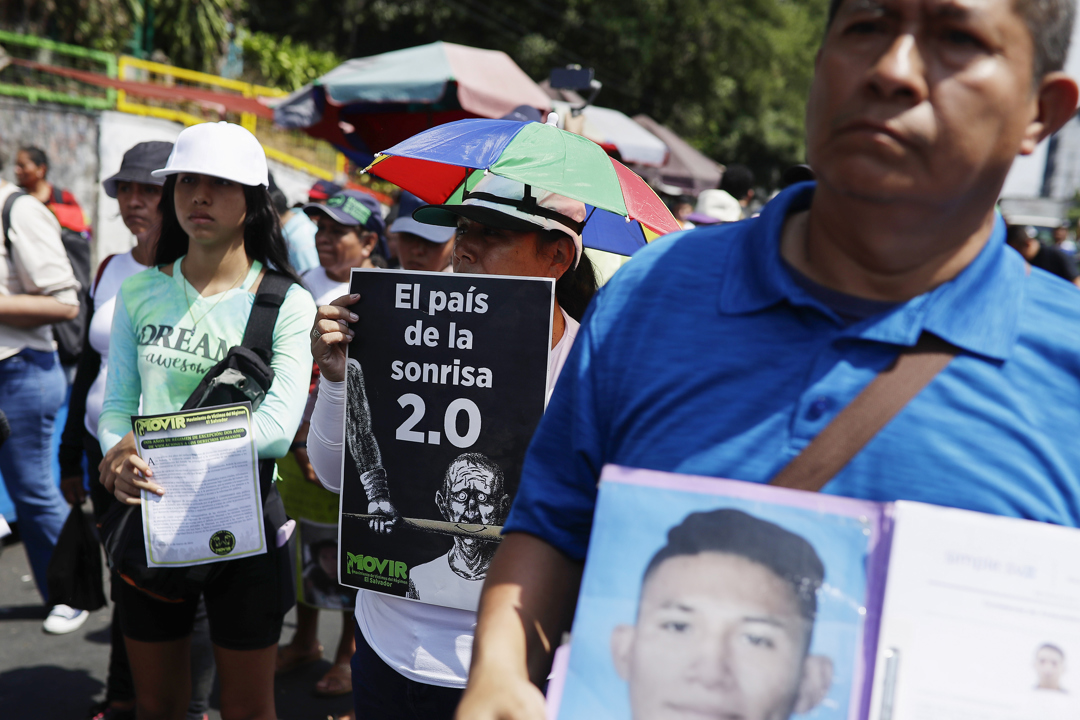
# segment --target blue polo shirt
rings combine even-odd
[[[864,320],[849,324],[792,279],[778,252],[784,217],[810,206],[814,185],[795,185],[770,202],[757,219],[669,236],[640,251],[597,296],[583,322],[545,415],[532,441],[506,530],[533,533],[576,560],[585,558],[600,471],[604,463],[765,483],[802,450],[886,365],[927,330],[963,351],[823,489],[827,493],[876,501],[911,500],[1076,527],[1080,520],[1080,292],[1065,281],[1025,265],[1020,255],[1006,246],[1000,217],[985,248],[955,279],[927,293]]]

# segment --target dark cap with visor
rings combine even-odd
[[[413,216],[414,212],[427,205],[415,195],[403,191],[399,199],[399,210],[398,215],[389,228],[389,232],[402,233],[410,233],[430,242],[444,244],[454,238],[455,231],[453,228],[417,222]]]
[[[342,186],[332,182],[324,180],[319,180],[309,189],[308,196],[309,200],[314,201],[322,201],[327,199],[342,191]]]
[[[384,258],[388,256],[385,237],[386,227],[380,203],[370,194],[353,190],[342,190],[322,203],[311,203],[304,205],[303,210],[310,218],[320,213],[345,226],[358,227],[378,234],[378,251]]]
[[[164,168],[174,147],[174,143],[161,141],[150,141],[136,144],[124,154],[119,172],[101,182],[104,190],[110,198],[116,198],[118,182],[131,182],[159,186],[164,184],[165,178],[152,176],[150,172]]]
[[[311,217],[320,212],[344,226],[359,226],[383,236],[386,228],[379,201],[369,194],[353,190],[344,190],[327,199],[325,203],[309,203],[303,206],[303,211]]]

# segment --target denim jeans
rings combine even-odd
[[[58,480],[53,473],[52,438],[56,416],[65,399],[67,383],[56,353],[25,349],[19,353],[0,361],[0,409],[6,414],[12,434],[0,448],[0,467],[7,490],[15,506],[19,530],[38,589],[48,606],[46,571],[61,528],[70,510],[58,489]]]

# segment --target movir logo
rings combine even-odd
[[[163,417],[143,419],[136,420],[135,425],[135,433],[140,436],[144,435],[148,432],[154,432],[162,430],[186,429],[186,418],[178,416],[169,416]]]
[[[346,573],[353,574],[375,573],[394,578],[407,579],[407,566],[404,562],[379,559],[361,554],[346,553],[347,561]]]

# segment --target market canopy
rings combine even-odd
[[[300,129],[315,137],[329,141],[357,162],[368,163],[374,154],[431,127],[456,120],[476,117],[499,118],[522,105],[548,111],[551,103],[542,89],[503,52],[475,48],[449,43],[435,43],[348,61],[277,103],[274,110],[275,124],[285,128]]]
[[[698,195],[702,190],[716,188],[722,175],[724,167],[694,148],[674,132],[646,115],[640,114],[633,117],[634,121],[664,142],[669,151],[666,162],[659,168],[646,166],[640,167],[635,165],[634,169],[656,188],[670,195],[685,194]]]
[[[608,108],[590,105],[583,108],[576,116],[572,114],[572,105],[568,102],[552,100],[553,109],[559,113],[564,128],[592,140],[609,152],[616,151],[622,162],[629,164],[659,167],[664,165],[668,157],[668,147],[661,139],[620,111]]]

